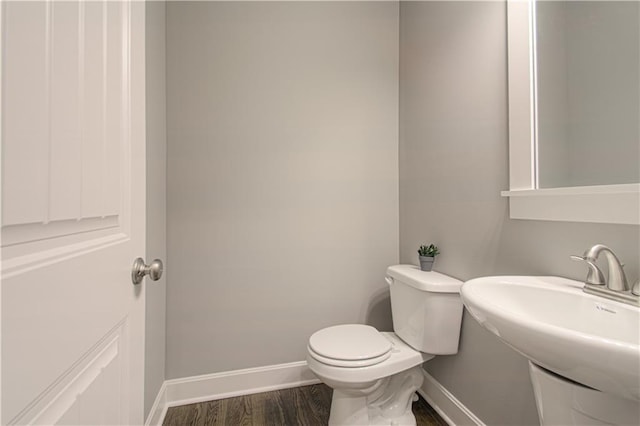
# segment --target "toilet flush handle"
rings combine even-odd
[[[392,277],[387,276],[386,275],[385,280],[390,287],[393,284],[394,280]]]

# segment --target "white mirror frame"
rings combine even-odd
[[[558,188],[538,189],[536,157],[537,153],[536,125],[535,28],[535,0],[508,0],[507,6],[508,38],[509,138],[510,190],[501,192],[502,196],[509,197],[511,219],[520,219],[627,224],[640,225],[640,183]]]

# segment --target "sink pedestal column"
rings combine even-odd
[[[595,425],[635,425],[640,424],[640,402],[601,392],[564,378],[529,362],[531,380],[533,385],[541,426],[572,425],[588,426]]]

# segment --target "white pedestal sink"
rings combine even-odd
[[[640,424],[640,308],[582,292],[583,283],[558,277],[498,276],[469,280],[462,286],[461,297],[470,314],[483,326],[532,362],[532,377],[542,424],[558,424],[559,420],[550,419],[549,413],[563,411],[556,405],[578,400],[576,395],[588,395],[591,411],[586,415],[596,424]],[[574,418],[574,424],[585,424],[585,420],[572,405],[559,417],[563,423]],[[550,371],[535,369],[535,365]],[[564,379],[567,385],[560,384]],[[544,401],[548,407],[541,406]],[[601,404],[593,404],[597,400]]]

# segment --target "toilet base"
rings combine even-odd
[[[329,426],[350,425],[403,425],[416,426],[416,420],[412,410],[412,404],[416,390],[420,388],[424,379],[421,366],[416,366],[397,374],[378,380],[375,384],[366,389],[334,389],[329,421]]]

